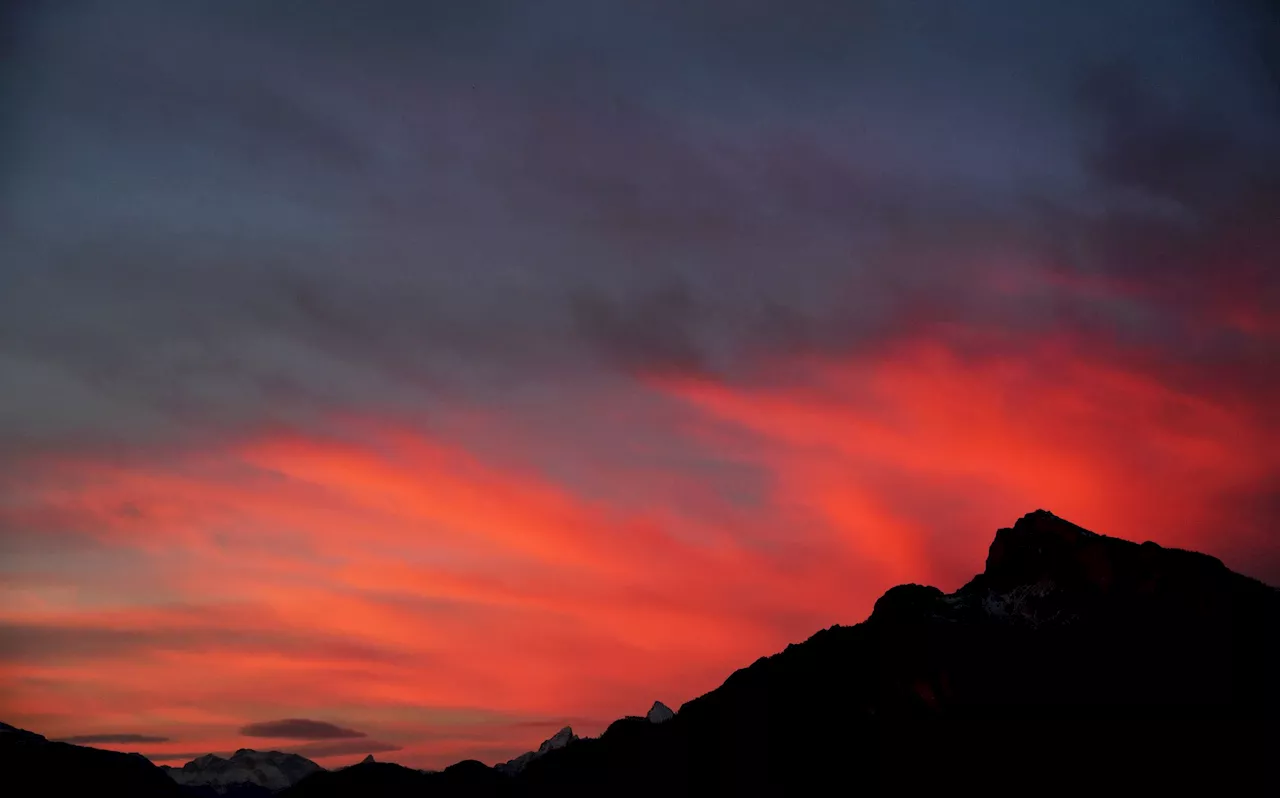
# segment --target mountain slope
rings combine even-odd
[[[616,723],[598,740],[588,740],[531,764],[519,780],[522,795],[779,794],[822,791],[829,782],[866,792],[896,793],[965,787],[1004,792],[1089,787],[1248,789],[1277,781],[1268,754],[1275,742],[1276,674],[1280,672],[1280,593],[1203,555],[1102,537],[1040,510],[996,534],[984,573],[952,595],[917,585],[898,586],[881,597],[868,621],[853,627],[832,627],[732,675],[721,687],[684,705],[674,719],[661,725]]]
[[[183,798],[183,789],[149,761],[138,754],[128,754],[50,741],[40,735],[0,723],[0,784],[4,795],[19,798],[59,795],[71,796],[126,795],[132,798]]]

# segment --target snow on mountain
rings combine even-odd
[[[192,760],[180,768],[164,767],[165,772],[179,784],[196,787],[210,787],[219,795],[246,784],[252,784],[273,791],[282,790],[295,784],[306,776],[323,768],[314,762],[298,755],[276,751],[257,751],[250,749],[239,749],[228,759],[210,753]]]
[[[553,750],[561,749],[578,739],[571,727],[567,726],[560,730],[554,735],[543,742],[536,751],[529,751],[507,762],[495,765],[495,769],[505,773],[512,774],[519,773],[533,760]]]
[[[541,754],[564,747],[577,738],[574,734],[571,727],[567,726],[558,731],[557,733],[543,742],[539,747],[536,753]]]

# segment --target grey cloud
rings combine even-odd
[[[190,752],[158,753],[142,753],[141,755],[153,762],[179,762],[184,763],[211,753],[224,758],[228,758],[233,753],[230,751],[188,751]]]
[[[8,662],[60,661],[70,658],[116,655],[148,645],[154,641],[155,635],[133,631],[119,631],[90,628],[70,629],[66,628],[6,623],[0,625],[0,654]]]
[[[329,740],[367,737],[364,733],[323,721],[304,719],[285,719],[281,720],[256,722],[240,728],[240,734],[251,737],[258,737],[292,739]]]
[[[1214,390],[1268,395],[1278,386],[1263,379],[1275,357],[1275,340],[1243,333],[1235,324],[1272,315],[1280,303],[1280,234],[1272,222],[1280,213],[1280,158],[1271,142],[1280,136],[1280,116],[1262,114],[1248,123],[1257,109],[1234,109],[1232,97],[1192,106],[1161,96],[1128,65],[1095,71],[1082,82],[1082,98],[1097,135],[1086,164],[1111,197],[1124,196],[1128,200],[1089,214],[1049,210],[1047,223],[1056,230],[1058,265],[1070,279],[1103,277],[1117,296],[1147,307],[1151,320],[1132,331],[1162,355],[1185,364],[1196,363],[1195,375],[1210,382]],[[1115,336],[1116,326],[1100,327],[1094,319],[1095,331]],[[1241,120],[1239,124],[1223,124],[1224,117]]]
[[[62,738],[56,741],[77,744],[118,743],[122,744],[133,743],[155,743],[168,742],[170,738],[166,737],[131,733],[100,733],[96,734],[78,735]]]
[[[347,4],[174,6],[106,6],[28,13],[4,90],[11,112],[4,133],[23,154],[0,187],[0,381],[0,439],[11,449],[62,442],[165,441],[274,423],[313,425],[335,410],[429,415],[447,401],[502,402],[523,384],[615,371],[698,369],[733,378],[770,353],[877,346],[929,323],[974,322],[1011,329],[1086,328],[1104,337],[1139,333],[1172,352],[1180,322],[1152,300],[1177,295],[1179,312],[1208,290],[1223,304],[1242,294],[1275,307],[1265,228],[1277,195],[1268,164],[1241,160],[1276,126],[1276,107],[1262,102],[1268,62],[1232,45],[1238,12],[1191,0],[1167,4],[1085,3],[1047,9],[1008,1],[957,10],[939,3],[786,3],[386,4],[352,19]],[[995,251],[1008,262],[1050,260],[1069,276],[1101,274],[1135,284],[1123,297],[1003,297],[986,290],[982,272]],[[1263,253],[1256,265],[1199,266],[1233,244]],[[1118,60],[1130,65],[1123,81],[1097,69]]]
[[[688,288],[683,283],[674,283],[667,287],[647,296],[621,303],[597,295],[581,294],[573,298],[571,308],[578,327],[584,339],[598,345],[607,359],[633,364],[637,369],[670,368],[687,372],[703,370],[704,364],[693,334],[698,312]]]
[[[323,656],[374,661],[400,661],[399,653],[353,643],[341,639],[309,638],[303,635],[294,636],[277,633],[237,631],[231,618],[224,618],[215,636],[202,628],[149,630],[124,628],[113,629],[87,625],[49,625],[14,623],[0,623],[0,661],[28,663],[65,662],[129,656],[141,651],[168,650],[244,650],[285,653],[300,656]]]

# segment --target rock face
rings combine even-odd
[[[192,760],[179,768],[163,768],[175,782],[186,786],[209,788],[213,793],[221,795],[250,792],[243,789],[247,784],[274,793],[298,783],[302,778],[322,769],[318,764],[298,755],[276,751],[257,751],[250,749],[239,749],[228,759],[210,753]]]
[[[675,713],[668,707],[660,701],[655,701],[653,705],[646,716],[647,720],[652,723],[663,723],[675,717]]]
[[[543,742],[536,751],[527,752],[507,762],[496,765],[494,770],[511,775],[516,774],[524,770],[527,765],[535,759],[555,750],[562,749],[578,739],[571,727],[567,726],[561,729],[554,735]]]

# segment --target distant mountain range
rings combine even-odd
[[[677,714],[657,702],[646,716],[617,720],[598,738],[578,738],[567,726],[535,750],[493,768],[470,760],[433,773],[370,760],[332,772],[294,755],[240,751],[229,759],[203,756],[180,769],[155,767],[142,757],[57,743],[11,727],[0,727],[0,773],[19,788],[7,795],[190,796],[191,790],[250,785],[283,798],[410,796],[648,796],[981,793],[1280,794],[1280,774],[1273,760],[1280,738],[1280,591],[1238,574],[1210,556],[1097,535],[1040,510],[997,532],[983,572],[953,594],[916,584],[894,587],[878,600],[869,619],[853,627],[835,626],[732,674],[721,687],[682,706]]]
[[[260,798],[271,795],[295,784],[305,777],[323,769],[316,763],[299,755],[274,751],[261,752],[250,749],[239,749],[228,759],[210,753],[192,760],[179,768],[160,766],[175,782],[191,788],[192,793],[230,798]]]

